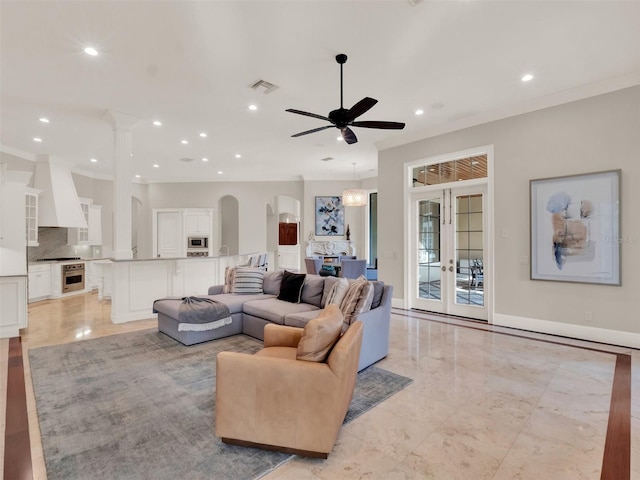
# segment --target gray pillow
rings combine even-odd
[[[265,294],[279,295],[280,289],[283,273],[282,269],[277,271],[269,272],[265,273],[263,284],[263,290]]]
[[[324,282],[324,277],[318,276],[320,275],[306,274],[305,280],[302,291],[301,302],[319,307],[320,307],[323,294]]]
[[[384,281],[372,281],[373,287],[374,287],[373,294],[373,298],[372,302],[371,309],[377,308],[381,303],[382,298],[384,289]]]

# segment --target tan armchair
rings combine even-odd
[[[216,434],[225,443],[262,448],[315,457],[326,458],[332,449],[352,398],[355,385],[362,339],[362,322],[358,321],[352,324],[340,338],[329,355],[326,362],[315,362],[296,360],[297,346],[304,329],[273,324],[266,325],[264,333],[264,348],[254,355],[231,352],[221,352],[217,358],[216,401]]]

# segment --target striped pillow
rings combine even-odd
[[[359,278],[351,282],[348,290],[340,305],[340,308],[344,316],[344,323],[350,325],[360,313],[370,310],[373,298],[373,284],[367,280],[362,274]]]
[[[233,294],[259,294],[263,293],[263,284],[265,271],[257,268],[236,268],[233,283]]]

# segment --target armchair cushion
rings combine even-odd
[[[340,336],[343,322],[343,316],[338,306],[331,304],[322,311],[319,316],[310,321],[305,325],[303,333],[297,347],[297,360],[301,360],[319,362],[324,362],[329,352]]]

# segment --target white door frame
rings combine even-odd
[[[488,323],[493,323],[495,294],[494,287],[494,237],[495,233],[494,216],[494,156],[493,145],[487,145],[474,148],[425,158],[404,163],[404,237],[404,249],[403,253],[405,278],[404,279],[404,296],[403,300],[404,308],[409,309],[413,307],[413,291],[412,284],[415,269],[411,247],[412,243],[411,230],[413,219],[412,197],[414,193],[427,192],[454,186],[447,184],[413,187],[413,167],[433,164],[487,154],[487,178],[461,181],[455,183],[455,187],[471,186],[483,184],[487,184],[486,205],[486,222],[487,226],[484,264],[486,274],[484,280],[486,287],[485,301],[487,309]]]

